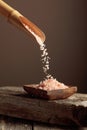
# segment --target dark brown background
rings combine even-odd
[[[6,2],[18,10],[42,29],[45,33],[47,38],[45,44],[47,44],[48,51],[51,58],[50,65],[50,73],[58,80],[65,83],[65,84],[72,85],[77,85],[78,87],[78,92],[83,92],[87,93],[87,82],[86,78],[87,74],[87,40],[87,1],[85,0],[25,0],[5,0]],[[40,59],[40,52],[38,44],[29,37],[26,34],[12,26],[1,16],[0,17],[0,86],[9,85],[20,85],[34,83],[38,83],[43,79],[43,75],[42,66]]]

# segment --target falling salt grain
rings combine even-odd
[[[41,58],[42,64],[43,62],[43,68],[42,66],[43,70],[43,71],[46,77],[46,79],[51,78],[51,76],[52,75],[48,74],[49,66],[49,61],[50,59],[48,55],[47,49],[45,44],[41,44],[43,45],[40,44],[40,50],[42,51]]]
[[[43,71],[45,75],[46,79],[53,77],[48,73],[49,67],[49,63],[50,57],[48,55],[47,49],[45,44],[44,43],[43,38],[42,40],[40,36],[38,36],[31,28],[30,29],[28,25],[24,24],[25,28],[36,38],[36,40],[40,46],[40,50],[42,51],[41,58],[41,60],[43,65],[42,69],[43,67]]]

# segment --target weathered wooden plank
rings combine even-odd
[[[0,87],[0,114],[6,115],[10,116],[15,117],[32,120],[35,121],[39,121],[48,123],[52,124],[67,125],[79,125],[79,126],[83,125],[87,125],[87,95],[85,94],[75,94],[72,96],[66,99],[62,100],[56,100],[52,101],[48,100],[44,100],[32,98],[29,97],[23,89],[22,87],[18,87],[14,86],[15,87]]]
[[[22,119],[9,117],[8,116],[4,116],[0,115],[0,130],[87,130],[87,127],[79,127],[81,128],[75,127],[71,127],[59,126],[47,124],[38,122],[30,122],[32,121]]]
[[[43,126],[36,126],[35,125],[34,130],[63,130],[61,129],[56,127],[56,128],[46,126],[42,125]]]
[[[34,130],[87,130],[87,127],[79,127],[81,128],[73,127],[60,127],[52,126],[40,125],[35,125],[34,128]]]
[[[64,128],[64,129],[60,127],[47,125],[41,124],[34,124],[33,129],[36,130],[66,130],[66,128]]]
[[[16,118],[15,120],[15,118],[5,117],[0,115],[0,130],[32,130],[32,123],[27,122],[29,121],[21,120],[20,118],[20,120]]]

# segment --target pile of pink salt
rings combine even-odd
[[[43,81],[41,81],[38,87],[40,89],[42,89],[47,91],[48,89],[50,91],[51,90],[64,89],[68,88],[69,87],[64,84],[59,82],[55,79],[53,78],[49,78],[51,79],[46,79]]]

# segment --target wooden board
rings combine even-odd
[[[34,122],[27,120],[16,118],[5,116],[0,115],[0,130],[83,130],[87,130],[87,127],[80,127],[80,129],[79,128],[70,126],[70,127],[52,125],[38,122]]]
[[[31,120],[36,121],[53,124],[70,126],[73,125],[79,125],[77,126],[87,125],[87,95],[85,94],[75,94],[72,96],[66,99],[62,100],[55,100],[49,101],[51,100],[46,100],[31,98],[29,96],[23,89],[22,87],[12,86],[8,86],[6,87],[0,87],[0,114],[9,116],[18,118],[27,119]]]

